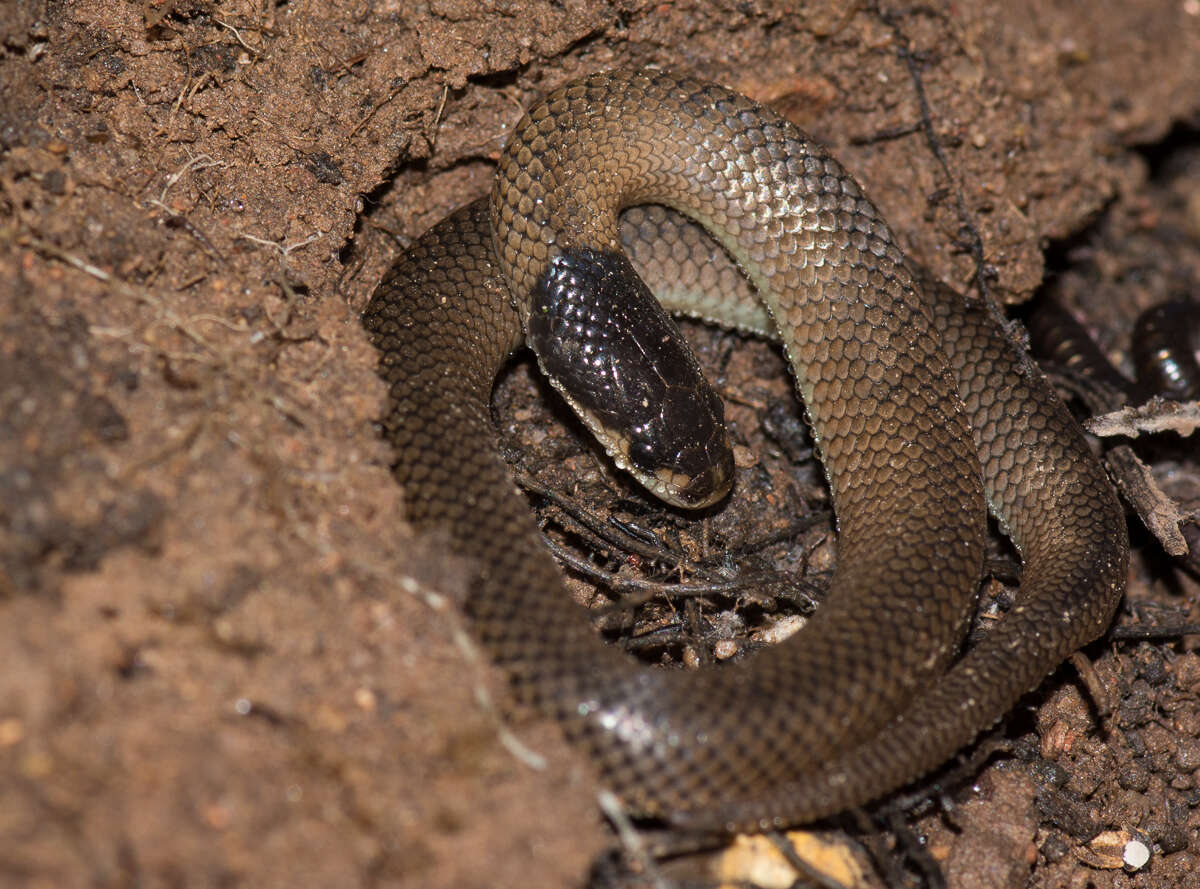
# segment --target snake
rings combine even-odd
[[[509,678],[514,702],[558,721],[628,812],[699,830],[756,830],[817,820],[872,801],[934,770],[1004,715],[1070,654],[1105,631],[1123,594],[1129,559],[1123,508],[1076,422],[987,306],[933,281],[905,257],[879,211],[837,159],[781,116],[724,86],[656,69],[604,71],[565,84],[526,112],[501,155],[491,193],[448,216],[409,246],[384,275],[362,315],[389,391],[381,429],[391,444],[409,523],[440,538],[470,573],[459,603],[486,654]],[[499,453],[488,407],[497,374],[514,352],[530,343],[547,374],[569,364],[611,390],[640,363],[638,336],[610,335],[610,318],[628,298],[641,307],[649,292],[673,309],[775,339],[782,345],[822,462],[838,524],[837,565],[827,596],[802,631],[739,662],[696,671],[643,665],[600,639],[575,603]],[[989,508],[1024,561],[1016,602],[982,639],[961,651],[980,583]],[[658,391],[693,386],[691,370],[653,369]],[[696,449],[720,452],[720,416]],[[706,502],[725,481],[719,468],[693,499]],[[615,434],[628,443],[642,423],[634,418]],[[688,488],[686,469],[662,474]]]

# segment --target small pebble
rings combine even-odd
[[[737,643],[733,640],[720,640],[715,643],[713,647],[713,654],[719,660],[724,660],[732,657],[738,653],[739,647]]]
[[[800,630],[807,622],[807,618],[797,615],[787,615],[778,620],[770,626],[756,634],[756,641],[768,644],[776,644],[788,638]]]
[[[1076,734],[1066,721],[1059,719],[1042,735],[1040,752],[1043,759],[1050,760],[1056,760],[1069,753],[1074,744]]]
[[[1181,742],[1175,752],[1174,759],[1179,769],[1184,772],[1193,772],[1200,768],[1200,740],[1188,739]]]
[[[1127,843],[1124,850],[1123,857],[1124,864],[1129,868],[1133,870],[1138,870],[1145,866],[1149,859],[1150,855],[1150,850],[1145,844],[1138,840],[1134,839]]]
[[[735,467],[739,469],[748,469],[758,465],[758,457],[752,450],[741,445],[734,445],[732,451]]]
[[[1143,793],[1149,788],[1151,777],[1150,771],[1140,764],[1135,762],[1129,762],[1118,771],[1117,778],[1118,782],[1123,788],[1137,792]]]

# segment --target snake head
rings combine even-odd
[[[704,508],[725,496],[733,482],[733,461],[721,401],[703,376],[696,358],[677,327],[622,254],[577,248],[564,251],[551,260],[532,297],[526,333],[541,369],[621,469],[630,472],[643,486],[668,503],[685,508]]]

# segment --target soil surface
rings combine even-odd
[[[0,885],[18,887],[559,887],[635,879],[616,861],[588,767],[546,723],[496,713],[504,686],[475,652],[450,602],[464,575],[436,544],[413,535],[376,426],[385,398],[358,315],[400,245],[487,188],[494,162],[520,112],[545,91],[580,74],[622,65],[661,65],[723,82],[777,108],[833,149],[863,183],[912,254],[946,280],[1015,304],[1047,278],[1120,362],[1136,312],[1164,296],[1200,292],[1200,7],[1194,0],[960,2],[905,6],[754,0],[349,0],[331,3],[182,0],[0,2]],[[1200,859],[1200,661],[1195,636],[1152,642],[1102,641],[1087,650],[1114,710],[1102,718],[1075,670],[1063,668],[999,730],[1009,750],[945,800],[866,842],[882,852],[884,879],[906,886],[937,866],[952,887],[1160,887],[1194,885]],[[503,380],[496,404],[503,446],[524,455],[535,486],[583,496],[693,563],[743,570],[804,569],[769,606],[749,595],[640,610],[632,648],[690,663],[739,655],[781,621],[800,617],[836,558],[820,473],[804,455],[783,363],[768,346],[689,326],[727,398],[739,452],[739,494],[727,511],[692,521],[645,503],[585,442],[524,364]],[[1177,624],[1200,619],[1200,587],[1135,526],[1136,551],[1122,624]],[[1166,442],[1150,457],[1170,494],[1192,509],[1200,499],[1194,440]],[[1121,851],[1135,839],[1151,852],[1144,867],[1122,867]],[[551,516],[564,543],[588,536]],[[626,576],[637,558],[608,555]]]

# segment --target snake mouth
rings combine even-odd
[[[553,379],[552,383],[618,468],[628,473],[644,488],[663,502],[679,508],[697,510],[712,506],[729,494],[734,480],[734,461],[725,426],[705,444],[685,448],[666,457],[647,446],[640,436],[605,422],[599,413],[585,407]]]
[[[654,474],[664,489],[671,491],[669,495],[655,491],[658,497],[677,506],[693,510],[705,508],[718,502],[728,494],[732,487],[734,476],[734,464],[731,450],[727,446],[719,461],[696,473],[690,475],[662,468]]]

